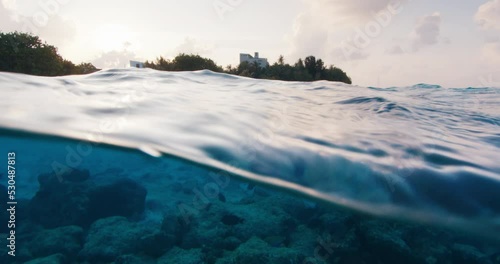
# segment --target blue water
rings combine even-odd
[[[500,88],[492,87],[472,88],[457,88],[423,84],[407,87],[362,87],[323,81],[310,83],[258,80],[204,71],[192,72],[160,72],[152,70],[116,69],[101,71],[90,75],[50,78],[0,72],[0,142],[4,152],[15,151],[18,156],[17,198],[29,200],[33,198],[40,187],[37,178],[40,173],[62,173],[74,169],[86,169],[101,183],[125,177],[134,179],[146,186],[151,204],[176,182],[185,185],[198,180],[201,189],[212,181],[218,184],[217,193],[226,193],[223,198],[214,196],[217,201],[230,202],[254,196],[255,187],[292,194],[298,203],[311,209],[326,204],[347,211],[462,231],[494,240],[500,228]],[[227,179],[238,183],[224,192],[218,179]],[[146,218],[153,219],[160,217],[152,208]],[[6,172],[0,178],[6,186]]]

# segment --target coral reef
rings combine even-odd
[[[54,174],[43,174],[39,176],[39,190],[30,201],[23,201],[27,206],[25,224],[19,227],[23,236],[18,239],[23,246],[18,252],[17,261],[29,263],[114,263],[126,264],[145,263],[228,264],[239,263],[314,264],[327,263],[344,264],[367,263],[500,263],[500,252],[493,242],[470,240],[455,231],[407,223],[372,218],[333,208],[322,206],[285,194],[253,186],[251,193],[242,192],[238,183],[225,188],[223,196],[220,192],[206,196],[199,191],[210,183],[210,179],[201,177],[163,177],[154,173],[141,174],[140,179],[149,178],[145,187],[136,180],[118,175],[106,174],[109,170],[98,176],[106,180],[99,180],[87,170],[74,170],[58,177]],[[0,259],[6,257],[6,249],[0,249]],[[190,172],[184,169],[178,173]]]
[[[60,178],[55,174],[43,174],[38,177],[40,189],[30,202],[29,207],[29,216],[30,220],[47,228],[53,228],[61,226],[74,225],[86,227],[96,220],[102,218],[110,216],[118,216],[131,217],[140,215],[144,211],[145,199],[147,192],[145,188],[133,181],[128,179],[121,179],[108,185],[98,185],[93,181],[89,180],[88,171],[75,169],[64,174]]]

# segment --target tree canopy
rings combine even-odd
[[[187,71],[206,70],[262,79],[271,79],[289,81],[311,81],[320,80],[337,81],[351,84],[352,82],[349,76],[341,69],[333,66],[326,66],[322,59],[318,59],[312,56],[297,60],[293,65],[287,64],[283,56],[279,57],[278,61],[271,65],[262,68],[256,63],[243,62],[236,67],[228,66],[224,69],[212,60],[198,55],[181,53],[171,60],[160,57],[153,61],[145,61],[145,67],[166,71]],[[0,32],[0,71],[4,71],[46,76],[54,76],[91,73],[99,70],[90,63],[83,63],[76,65],[70,61],[62,58],[58,53],[57,48],[44,42],[37,36],[26,33],[15,32],[5,33]]]
[[[57,52],[57,48],[44,42],[37,36],[26,33],[15,32],[9,33],[0,32],[0,71],[21,73],[44,76],[55,76],[75,74],[86,74],[99,70],[90,63],[83,63],[76,65],[69,61],[62,58]]]
[[[285,64],[283,56],[280,56],[277,62],[267,67],[262,68],[256,63],[243,62],[239,66],[235,67],[228,66],[225,71],[227,73],[261,79],[272,79],[288,81],[314,81],[318,80],[337,81],[351,84],[352,82],[349,76],[342,69],[332,66],[333,65],[326,67],[324,62],[320,59],[317,59],[313,56],[307,56],[304,60],[300,59],[293,65]]]
[[[205,69],[217,72],[221,72],[223,71],[222,67],[218,66],[213,60],[196,55],[190,55],[182,53],[175,57],[172,61],[166,60],[162,57],[156,58],[158,59],[154,62],[145,61],[145,67],[146,67],[158,70],[171,71],[190,71],[203,70]]]
[[[156,61],[145,61],[145,67],[165,71],[190,71],[207,69],[213,71],[254,78],[263,79],[271,79],[289,81],[311,81],[320,80],[337,81],[351,84],[352,82],[349,76],[342,69],[332,66],[326,67],[324,62],[320,59],[317,59],[313,56],[306,57],[304,60],[300,59],[293,65],[286,64],[283,56],[280,56],[277,62],[272,65],[265,67],[261,67],[256,63],[243,62],[236,67],[228,66],[224,69],[216,64],[213,60],[199,56],[199,55],[181,53],[172,60],[165,59],[162,57],[157,58]]]

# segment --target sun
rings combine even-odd
[[[101,26],[97,28],[93,37],[95,45],[98,49],[106,52],[114,50],[121,50],[125,48],[131,42],[132,35],[126,26],[114,24],[107,24]]]

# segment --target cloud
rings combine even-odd
[[[384,19],[388,19],[388,24],[392,20],[392,16],[401,12],[402,5],[409,0],[374,0],[370,1],[358,0],[303,0],[305,7],[301,13],[295,19],[292,36],[289,39],[291,43],[291,53],[292,57],[301,57],[309,55],[324,56],[333,56],[338,59],[349,60],[362,60],[368,58],[370,54],[366,51],[366,47],[359,47],[353,43],[354,39],[358,38],[356,29],[362,29],[363,32],[367,27],[371,29],[367,24],[374,25],[380,29],[386,26],[385,20],[381,25],[379,15],[384,11]]]
[[[76,35],[76,28],[75,24],[71,21],[60,16],[52,16],[48,21],[46,26],[40,28],[38,34],[45,40],[51,44],[57,46],[62,46],[66,43],[74,39]]]
[[[488,43],[500,42],[500,37],[496,35],[486,35],[485,38],[485,42]]]
[[[490,42],[483,44],[481,51],[480,61],[481,65],[478,79],[481,87],[493,87],[500,88],[500,72],[499,68],[500,62],[500,41],[496,42]]]
[[[203,45],[199,43],[196,39],[188,37],[187,37],[183,40],[185,41],[175,48],[176,55],[180,53],[193,54],[197,54],[204,55],[212,53],[213,47],[209,47],[208,45]]]
[[[304,13],[299,15],[296,19],[293,30],[293,34],[291,42],[292,46],[292,51],[293,57],[302,57],[310,55],[323,56],[328,42],[328,30],[324,27],[322,23],[309,14]]]
[[[125,49],[120,51],[115,50],[107,52],[101,53],[98,58],[92,61],[92,64],[99,68],[105,69],[106,68],[120,68],[128,66],[130,60],[139,60],[134,52]]]
[[[1,0],[1,1],[0,5],[7,9],[11,10],[15,10],[17,7],[17,1],[15,0]]]
[[[19,26],[18,18],[16,14],[13,10],[13,7],[11,2],[3,0],[0,4],[0,31],[2,31],[6,32],[18,30]]]
[[[76,34],[76,29],[74,23],[71,21],[62,17],[56,13],[48,13],[42,8],[34,12],[32,16],[27,16],[22,14],[19,8],[16,0],[2,0],[0,3],[0,30],[7,32],[18,31],[32,33],[38,36],[52,45],[60,46],[67,41],[73,39]],[[39,18],[43,18],[43,23],[38,23],[40,22]]]
[[[442,19],[440,13],[437,12],[433,14],[425,16],[419,19],[417,23],[416,27],[413,33],[413,48],[415,52],[422,48],[426,46],[430,46],[434,45],[438,43],[441,31],[441,25]]]
[[[491,29],[496,30],[500,29],[500,0],[491,0],[486,3],[480,6],[478,10],[475,15],[475,20],[478,25],[484,30],[489,30]]]
[[[369,1],[363,0],[313,0],[308,2],[310,5],[313,12],[321,18],[329,18],[331,22],[333,17],[343,22],[350,22],[354,23],[365,22],[373,18],[373,15],[389,7],[397,9],[400,11],[401,5],[405,4],[409,0],[373,0]]]
[[[342,46],[340,47],[334,48],[331,54],[335,59],[343,61],[358,61],[367,59],[370,55],[369,53],[362,51],[364,50],[354,48],[347,46]]]
[[[482,48],[482,61],[489,64],[494,65],[497,67],[500,63],[500,39],[497,34],[500,33],[500,0],[490,0],[484,4],[479,7],[475,15],[475,20],[481,29],[485,31],[486,35],[485,38],[485,42]]]
[[[394,55],[398,55],[405,54],[405,52],[401,46],[400,45],[396,45],[394,46],[389,49],[388,49],[386,53]]]
[[[484,62],[489,63],[493,65],[500,65],[500,41],[496,41],[498,42],[489,42],[484,44],[482,50],[482,59]]]

